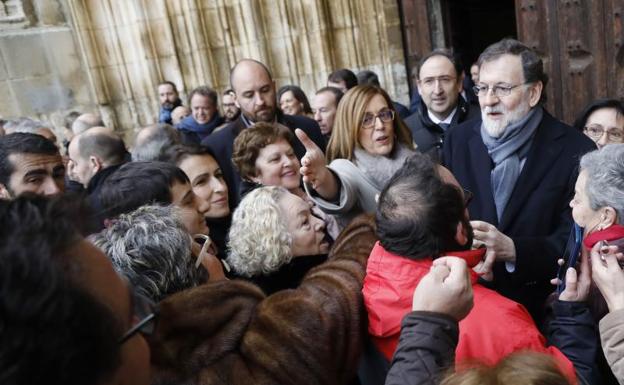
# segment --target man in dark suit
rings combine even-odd
[[[466,122],[452,130],[446,140],[444,148],[444,162],[457,178],[462,186],[474,193],[475,198],[469,206],[470,217],[477,220],[472,222],[476,242],[488,248],[481,270],[485,277],[493,275],[493,284],[499,292],[525,305],[538,323],[542,320],[545,297],[553,290],[549,280],[555,276],[557,269],[557,259],[562,256],[572,225],[570,201],[573,196],[579,157],[596,146],[579,132],[552,117],[541,107],[544,97],[543,91],[547,78],[543,71],[543,63],[536,53],[516,40],[505,39],[488,47],[479,57],[480,77],[475,89],[481,106],[481,120]]]
[[[293,132],[297,128],[302,129],[321,149],[325,149],[326,144],[318,124],[312,119],[302,116],[282,115],[277,108],[275,85],[270,72],[264,64],[252,59],[242,59],[232,69],[230,75],[230,82],[236,98],[236,104],[241,108],[241,114],[238,119],[225,126],[221,129],[206,137],[201,144],[211,149],[220,162],[227,177],[234,182],[234,186],[228,186],[235,190],[235,196],[239,196],[240,177],[234,168],[231,161],[234,140],[242,130],[259,121],[268,122],[278,122],[290,128]],[[299,160],[305,153],[305,147],[297,141],[292,145]]]
[[[423,57],[419,62],[416,73],[416,81],[417,89],[421,99],[417,106],[416,111],[404,120],[412,133],[413,139],[420,151],[429,155],[434,160],[438,162],[441,158],[444,139],[450,129],[467,120],[478,117],[478,106],[471,105],[461,96],[463,79],[464,78],[459,59],[446,49],[436,49]]]

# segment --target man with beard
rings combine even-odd
[[[553,117],[542,106],[545,97],[544,88],[547,81],[542,61],[536,53],[517,40],[505,39],[488,47],[479,58],[479,81],[474,90],[479,99],[482,119],[466,122],[450,132],[444,144],[444,163],[457,178],[462,186],[476,194],[469,208],[473,223],[476,245],[487,246],[484,262],[479,269],[485,278],[493,280],[493,286],[502,294],[525,305],[539,323],[542,318],[545,298],[552,290],[549,280],[554,276],[558,267],[556,261],[562,255],[572,224],[571,210],[568,204],[573,195],[579,156],[595,148],[591,140]]]
[[[226,123],[232,122],[238,118],[240,114],[240,110],[236,104],[235,99],[235,92],[230,88],[223,92],[222,97],[222,104],[223,116]]]
[[[485,254],[485,249],[472,250],[473,232],[466,207],[471,197],[469,192],[463,191],[456,179],[447,169],[434,163],[430,158],[422,154],[416,154],[395,174],[380,194],[375,219],[378,241],[371,252],[362,291],[368,316],[369,333],[376,348],[390,361],[395,351],[399,339],[401,320],[411,311],[414,289],[426,274],[444,265],[443,260],[436,261],[439,257],[454,256],[465,260],[469,267],[474,267]],[[459,324],[459,341],[456,351],[456,364],[480,361],[486,365],[492,365],[513,352],[527,350],[551,355],[565,372],[573,378],[574,370],[571,363],[557,348],[545,346],[545,340],[538,330],[530,315],[523,306],[477,283],[477,275],[472,271],[471,278],[475,306]]]
[[[295,129],[299,128],[305,132],[311,140],[324,151],[326,143],[318,124],[313,120],[304,116],[288,115],[281,114],[277,108],[275,85],[269,70],[264,64],[252,59],[243,59],[234,66],[230,73],[230,82],[235,94],[236,104],[241,108],[241,114],[237,119],[211,135],[202,140],[201,144],[208,147],[214,153],[222,167],[227,180],[233,181],[233,186],[228,186],[233,189],[234,196],[238,197],[241,178],[232,165],[233,142],[240,132],[258,122],[279,123],[287,127],[294,133]],[[300,160],[306,152],[305,148],[298,140],[293,146],[295,153]]]
[[[0,199],[12,199],[21,194],[27,192],[45,196],[50,196],[65,192],[65,168],[62,158],[56,145],[41,135],[29,133],[14,133],[0,137]]]
[[[164,81],[159,84],[157,89],[159,97],[160,106],[159,119],[158,123],[165,123],[172,124],[171,113],[175,108],[182,105],[178,92],[176,85],[170,81]]]

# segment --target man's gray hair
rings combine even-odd
[[[22,117],[12,120],[8,121],[4,126],[7,131],[11,133],[25,133],[38,134],[39,130],[44,128],[49,129],[49,125],[43,122],[26,117]]]
[[[586,191],[591,209],[596,210],[602,207],[609,206],[616,210],[617,214],[617,223],[624,224],[624,144],[610,144],[600,149],[588,153],[581,158],[580,165],[581,171],[587,171],[587,176]]]
[[[285,225],[284,214],[281,210],[278,203],[280,198],[290,193],[282,187],[273,186],[259,188],[247,194],[234,212],[229,235],[229,253],[227,261],[230,266],[237,274],[247,277],[274,272],[292,259],[291,248],[292,238]]]
[[[107,228],[101,232],[90,237],[91,242],[103,251],[111,260],[115,269],[127,278],[138,293],[157,302],[175,293],[198,285],[206,280],[206,272],[204,268],[196,269],[191,252],[191,238],[180,219],[176,208],[171,206],[146,205],[128,214],[122,214]]]
[[[181,137],[179,131],[171,125],[164,123],[160,123],[156,125],[143,128],[143,130],[148,130],[151,132],[140,143],[135,140],[134,147],[132,151],[132,161],[149,161],[162,160],[162,157],[167,150],[177,144],[181,144]]]
[[[524,81],[530,83],[541,81],[543,85],[543,88],[539,102],[542,104],[546,102],[546,94],[545,89],[548,82],[548,77],[544,71],[543,61],[536,52],[517,40],[509,38],[506,38],[489,46],[479,55],[478,64],[480,69],[483,63],[493,61],[506,54],[512,55],[520,57],[523,71]]]

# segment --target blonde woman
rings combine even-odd
[[[350,89],[341,100],[337,110],[334,128],[327,149],[325,158],[322,152],[301,130],[297,130],[296,134],[307,150],[301,161],[302,166],[300,171],[303,176],[305,190],[311,199],[326,213],[338,216],[339,224],[344,227],[353,217],[363,212],[374,212],[376,208],[376,197],[389,179],[403,164],[405,160],[415,152],[410,131],[399,118],[387,93],[382,89],[374,86],[362,85]]]

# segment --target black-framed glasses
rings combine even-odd
[[[474,196],[474,195],[471,191],[464,188],[463,190],[464,198],[464,203],[467,207],[472,200]]]
[[[504,97],[510,95],[512,90],[529,83],[525,83],[527,82],[512,86],[494,85],[495,86],[482,85],[475,85],[472,89],[474,93],[478,96],[486,96],[491,89],[494,95],[499,98]]]
[[[119,344],[123,344],[139,332],[145,335],[149,335],[153,334],[155,330],[159,312],[158,306],[149,299],[144,296],[133,292],[132,296],[133,298],[133,315],[137,317],[140,320],[128,330],[119,341]]]
[[[382,123],[386,123],[394,120],[395,114],[393,110],[387,109],[389,110],[384,110],[377,113],[378,114],[374,114],[366,113],[362,121],[362,127],[366,128],[370,128],[374,126],[376,118],[380,119]]]

